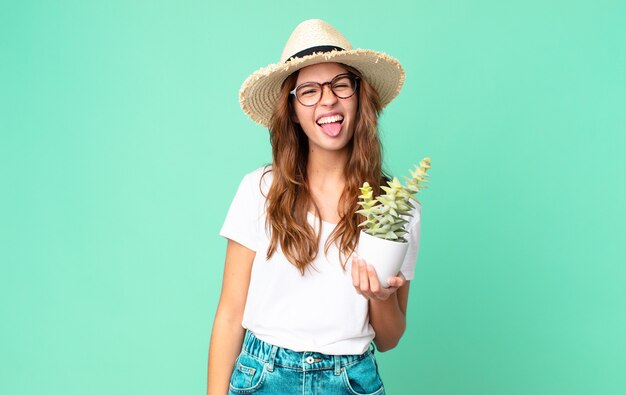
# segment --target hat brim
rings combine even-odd
[[[363,78],[378,92],[383,107],[390,103],[400,92],[405,78],[404,70],[398,60],[384,53],[365,49],[337,50],[328,52],[316,53],[283,63],[269,65],[256,71],[247,78],[242,85],[239,95],[241,108],[252,120],[265,127],[269,127],[270,119],[279,96],[282,83],[292,73],[307,66],[320,63],[331,62],[341,63],[355,68],[361,72]]]

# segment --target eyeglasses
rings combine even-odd
[[[290,93],[294,95],[301,104],[308,107],[313,106],[321,100],[323,91],[324,85],[328,85],[333,94],[340,99],[347,99],[354,95],[357,89],[358,81],[359,77],[347,73],[337,75],[330,81],[322,83],[312,82],[305,82],[295,87]]]

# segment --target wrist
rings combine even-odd
[[[388,308],[391,306],[396,306],[398,305],[397,292],[393,292],[387,299],[384,300],[373,298],[369,300],[371,305],[372,304],[377,307]]]

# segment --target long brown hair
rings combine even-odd
[[[270,137],[273,159],[271,170],[273,181],[267,196],[267,226],[271,231],[271,237],[267,255],[268,260],[280,248],[288,260],[304,274],[305,268],[316,258],[321,235],[321,220],[316,230],[309,224],[307,217],[309,208],[313,206],[319,219],[319,211],[311,196],[307,179],[307,167],[309,148],[308,139],[301,126],[293,121],[294,107],[290,92],[294,87],[298,76],[297,70],[283,82],[278,101],[270,122]],[[366,181],[373,187],[375,195],[380,193],[380,186],[387,178],[382,169],[382,150],[378,133],[378,120],[381,110],[379,95],[355,68],[342,65],[350,72],[360,77],[358,92],[358,101],[354,134],[348,145],[349,157],[344,170],[345,186],[339,201],[340,220],[326,242],[324,250],[326,255],[333,242],[338,246],[341,263],[345,271],[347,259],[355,249],[358,242],[359,232],[358,224],[365,219],[354,211],[360,209],[357,204],[360,186]]]

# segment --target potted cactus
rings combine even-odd
[[[387,279],[397,275],[401,267],[408,248],[408,243],[404,236],[408,233],[405,227],[411,215],[411,210],[415,207],[410,200],[420,203],[415,196],[421,188],[427,188],[423,183],[428,183],[426,170],[430,168],[430,158],[424,158],[414,170],[410,170],[411,178],[405,177],[406,187],[395,176],[392,181],[387,182],[388,186],[380,186],[385,193],[374,198],[373,189],[366,181],[360,189],[361,193],[358,204],[362,207],[357,212],[367,219],[359,225],[365,228],[361,232],[357,249],[357,253],[376,269],[379,281],[382,287],[388,287]]]

